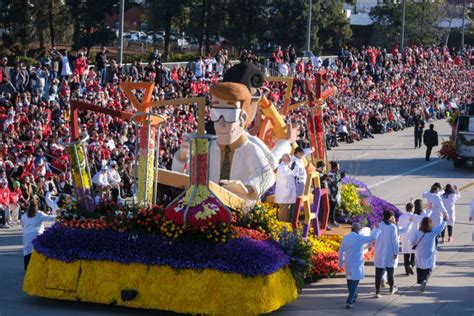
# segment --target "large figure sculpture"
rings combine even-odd
[[[255,201],[269,188],[275,183],[275,178],[273,162],[268,161],[272,157],[253,141],[249,141],[250,134],[245,130],[250,118],[251,107],[251,95],[248,88],[244,84],[229,82],[222,82],[211,87],[210,91],[212,98],[210,114],[218,140],[212,142],[210,150],[210,180],[220,184],[228,190],[248,201]],[[188,159],[185,148],[181,148],[174,158],[172,167],[174,171],[185,172]]]

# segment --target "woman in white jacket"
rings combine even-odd
[[[445,228],[447,224],[446,220],[448,216],[444,216],[444,220],[439,225],[434,228],[432,219],[428,217],[423,218],[420,225],[420,229],[411,236],[411,242],[415,251],[416,255],[417,283],[420,284],[420,288],[421,292],[424,292],[433,268],[435,267],[436,259],[436,244],[435,240],[439,233]]]
[[[398,259],[399,249],[398,245],[399,241],[399,229],[401,233],[407,232],[411,225],[411,221],[408,227],[400,229],[394,224],[394,215],[392,211],[385,210],[383,216],[383,222],[379,224],[380,234],[376,240],[375,245],[375,251],[374,264],[376,268],[375,281],[376,292],[375,297],[377,298],[381,297],[380,293],[380,289],[383,275],[386,270],[387,274],[387,277],[390,288],[390,293],[394,294],[399,290],[394,284],[394,270],[398,265]]]
[[[401,243],[401,253],[404,254],[404,263],[406,275],[414,275],[413,267],[415,267],[415,252],[412,248],[412,245],[410,239],[414,232],[418,231],[419,224],[424,217],[428,217],[432,211],[426,212],[423,208],[423,202],[420,198],[414,201],[414,204],[410,203],[406,204],[406,213],[402,214],[399,218],[397,223],[399,228],[408,227],[410,228],[405,231],[403,229],[400,231]],[[411,221],[413,222],[413,225],[409,226]]]
[[[279,221],[286,222],[290,222],[289,214],[289,210],[291,205],[295,203],[296,199],[296,188],[295,175],[293,170],[292,170],[289,165],[291,161],[290,155],[286,154],[282,156],[282,161],[278,168],[276,176],[275,195],[275,203],[279,204],[279,210],[278,215]]]
[[[21,218],[21,224],[23,228],[23,243],[24,265],[25,271],[26,271],[33,249],[32,242],[35,238],[43,233],[44,229],[43,222],[46,221],[54,221],[57,215],[48,215],[39,210],[38,201],[34,198],[30,203],[28,210]]]
[[[447,226],[448,234],[448,242],[452,242],[452,236],[455,219],[455,205],[456,201],[460,198],[460,193],[457,188],[458,187],[447,184],[445,187],[444,193],[441,195],[443,204],[448,214]],[[441,233],[441,243],[445,243],[445,235],[446,227]]]

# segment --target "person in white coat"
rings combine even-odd
[[[445,187],[444,193],[441,195],[443,204],[448,214],[447,226],[448,234],[448,242],[452,241],[453,228],[455,220],[455,205],[456,201],[460,198],[460,193],[456,186],[449,185],[448,183]],[[441,243],[445,243],[445,234],[446,228],[441,233]]]
[[[401,244],[401,252],[404,256],[404,264],[406,275],[413,275],[414,273],[413,269],[415,266],[415,252],[412,248],[412,245],[410,239],[413,233],[417,231],[420,223],[422,219],[430,214],[423,210],[423,203],[421,199],[415,200],[415,205],[411,203],[406,203],[406,213],[402,214],[398,219],[398,223],[397,224],[400,230],[399,229]],[[410,227],[406,230],[404,230],[403,227]],[[412,225],[409,223],[412,222]]]
[[[59,198],[54,196],[57,194],[57,193],[52,183],[48,183],[47,188],[48,189],[45,195],[45,200],[46,204],[51,210],[53,215],[56,215],[59,208],[58,203]]]
[[[417,283],[420,284],[420,288],[421,292],[424,292],[433,268],[435,267],[436,261],[436,244],[435,239],[444,228],[448,225],[446,221],[447,217],[445,214],[443,221],[439,225],[434,228],[432,219],[428,217],[423,218],[420,225],[420,229],[413,234],[411,238],[411,242],[415,251],[416,255]]]
[[[102,166],[101,170],[94,175],[92,179],[93,184],[95,184],[97,188],[101,193],[101,196],[104,192],[108,192],[111,186],[108,180],[108,176],[107,172],[108,170],[107,166]]]
[[[381,231],[378,229],[373,230],[370,236],[365,236],[360,234],[361,226],[359,223],[353,223],[352,226],[351,233],[347,234],[343,239],[339,251],[339,268],[342,268],[344,264],[349,294],[346,303],[346,308],[351,309],[357,298],[358,294],[357,288],[360,281],[365,278],[364,271],[364,245],[369,243],[377,238]]]
[[[293,170],[295,176],[296,186],[296,195],[299,196],[303,194],[307,176],[306,171],[304,164],[303,158],[304,156],[304,151],[301,147],[297,147],[294,152],[290,166],[290,169]]]
[[[44,227],[43,222],[48,221],[54,221],[57,215],[48,215],[39,210],[38,201],[34,198],[30,203],[29,207],[27,212],[22,215],[21,220],[21,225],[23,228],[23,243],[24,265],[25,272],[30,260],[33,249],[32,242],[37,236],[41,235],[44,231]]]
[[[447,216],[447,212],[442,201],[441,194],[445,192],[441,192],[441,187],[438,182],[431,187],[430,191],[424,193],[422,197],[426,198],[431,212],[430,218],[431,218],[433,222],[433,226],[436,227],[440,225],[443,220],[443,216]],[[435,240],[437,247],[438,243],[438,237]]]
[[[379,227],[381,231],[375,243],[375,249],[374,264],[376,268],[375,279],[375,284],[376,290],[375,297],[377,298],[381,297],[380,290],[382,280],[385,270],[386,272],[391,294],[395,294],[399,289],[394,285],[394,269],[398,266],[398,262],[399,246],[398,248],[399,238],[399,228],[394,223],[395,221],[393,212],[386,210],[383,215],[383,221]],[[400,232],[404,232],[410,228],[411,221],[409,227],[404,227]]]
[[[278,217],[279,221],[286,222],[290,222],[289,213],[290,208],[296,201],[296,185],[294,171],[290,169],[291,157],[286,153],[282,158],[282,160],[278,168],[276,176],[275,195],[275,201],[279,206]]]
[[[116,192],[114,193],[115,192],[111,193],[116,195],[119,197],[121,196],[120,191],[121,186],[123,185],[121,177],[118,171],[117,170],[117,165],[116,161],[111,161],[110,166],[111,167],[107,169],[107,180],[111,187],[112,191],[116,190]]]

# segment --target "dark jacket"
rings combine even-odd
[[[427,129],[429,130],[425,130],[423,136],[423,141],[426,146],[431,146],[433,147],[438,146],[438,135],[436,131],[435,130]]]

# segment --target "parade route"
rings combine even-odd
[[[359,288],[359,298],[353,311],[345,310],[345,301],[347,293],[346,280],[342,275],[335,278],[321,280],[306,287],[298,300],[283,307],[275,315],[342,315],[346,314],[365,315],[474,315],[474,245],[471,241],[472,225],[468,221],[467,215],[471,199],[474,195],[474,170],[455,169],[450,162],[443,161],[436,157],[439,146],[433,150],[431,163],[424,160],[425,148],[413,149],[413,128],[401,132],[379,135],[372,139],[365,140],[351,144],[343,144],[328,153],[329,160],[338,160],[347,174],[367,183],[374,194],[383,198],[396,205],[402,210],[410,198],[421,198],[422,192],[428,190],[433,182],[450,183],[464,189],[457,204],[457,216],[454,231],[454,242],[442,246],[438,256],[438,267],[434,270],[426,292],[420,293],[414,276],[406,277],[402,266],[395,271],[395,282],[399,289],[399,293],[388,296],[388,289],[382,290],[382,298],[374,299],[374,267],[370,262],[366,266],[366,276]],[[60,301],[30,297],[22,292],[23,272],[22,240],[20,229],[0,229],[0,316],[44,315],[166,315],[174,313],[156,312],[93,304]],[[443,119],[435,123],[435,128],[439,134],[440,140],[449,138],[450,128]]]
[[[372,263],[367,263],[365,269],[366,277],[359,286],[359,298],[353,310],[345,311],[345,302],[347,295],[346,279],[342,275],[331,279],[324,279],[305,288],[299,300],[282,308],[276,315],[435,315],[474,315],[473,293],[474,289],[474,244],[471,240],[472,224],[468,222],[468,214],[471,200],[474,196],[474,170],[455,169],[451,163],[437,158],[437,148],[433,150],[431,162],[425,161],[425,147],[414,149],[413,138],[413,128],[395,133],[377,136],[373,139],[365,140],[351,144],[342,144],[334,150],[328,152],[329,159],[338,161],[347,174],[365,182],[373,193],[386,199],[404,211],[404,206],[412,198],[421,198],[421,194],[430,188],[432,183],[439,182],[443,185],[450,183],[462,188],[461,197],[456,204],[456,220],[454,231],[454,242],[442,245],[437,257],[438,261],[425,293],[420,293],[415,276],[405,276],[402,257],[395,273],[395,283],[399,289],[399,293],[389,296],[387,288],[382,294],[382,298],[377,299],[373,298],[375,292],[374,279],[375,269]],[[449,137],[450,129],[444,120],[434,122],[440,141]]]

